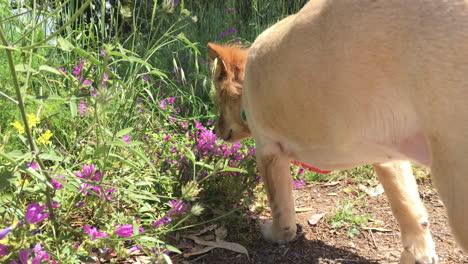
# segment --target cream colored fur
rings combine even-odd
[[[453,233],[461,248],[468,251],[468,0],[313,0],[306,4],[300,12],[279,22],[260,35],[249,50],[244,80],[244,66],[230,60],[223,48],[236,49],[209,44],[210,59],[219,58],[218,67],[232,73],[216,79],[221,107],[221,117],[216,128],[217,135],[230,141],[239,140],[251,134],[256,140],[258,165],[265,182],[272,211],[273,221],[262,227],[265,238],[284,243],[294,238],[296,231],[294,204],[291,193],[289,166],[291,160],[299,160],[322,169],[334,170],[350,168],[372,163],[388,197],[395,217],[400,225],[404,249],[400,263],[437,263],[426,212],[420,200],[408,160],[431,168],[431,177],[445,206]],[[240,119],[241,109],[246,111],[247,123]],[[225,91],[227,87],[234,87],[230,93]],[[235,52],[230,55],[243,57]]]

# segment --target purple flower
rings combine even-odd
[[[28,264],[28,260],[30,251],[29,249],[23,249],[25,250],[20,250],[19,253],[19,258],[21,263],[24,264]]]
[[[168,223],[172,220],[169,216],[166,216],[153,222],[150,224],[152,225],[156,228],[160,228],[159,227]]]
[[[85,225],[83,228],[83,229],[87,234],[91,236],[90,240],[96,241],[97,239],[95,238],[102,238],[107,237],[108,234],[107,233],[98,231],[99,230],[95,227],[89,226],[90,225]]]
[[[9,250],[8,250],[7,246],[6,246],[2,244],[0,244],[0,257],[2,257],[8,254],[9,254]]]
[[[76,207],[82,207],[87,205],[87,203],[85,202],[78,202],[80,203],[76,203],[75,206]]]
[[[142,80],[144,81],[148,81],[149,80],[149,76],[146,74],[142,74],[144,75],[141,75]]]
[[[79,75],[81,72],[81,68],[76,66],[72,67],[74,68],[74,71],[71,73],[74,75]]]
[[[54,208],[59,208],[60,206],[60,204],[54,201],[52,203],[51,201],[51,206]]]
[[[300,189],[308,184],[306,183],[304,178],[300,178],[299,181],[294,181],[293,179],[293,185],[295,189]]]
[[[128,252],[129,253],[131,253],[138,250],[141,250],[141,247],[137,245],[138,246],[135,246],[129,249]]]
[[[44,250],[42,250],[42,246],[41,243],[37,243],[34,247],[33,250],[35,254],[35,256],[32,261],[32,264],[40,264],[42,260],[45,260],[45,262],[49,262],[50,260],[50,255]]]
[[[95,170],[95,165],[83,165],[82,168],[83,172],[76,172],[75,174],[78,178],[87,179],[85,180],[100,181],[102,178],[102,174],[99,170]]]
[[[86,101],[84,100],[80,100],[79,109],[79,114],[82,115],[86,115],[87,108]]]
[[[78,243],[76,243],[72,246],[76,249],[79,248],[80,244]]]
[[[9,226],[11,227],[8,227],[4,229],[0,230],[0,240],[3,240],[13,229],[13,227]]]
[[[107,53],[105,49],[104,49],[100,51],[100,55],[103,56],[105,56]]]
[[[171,137],[169,136],[171,135],[167,135],[164,139],[164,141],[169,141]]]
[[[84,80],[83,83],[84,85],[89,86],[91,85],[91,81],[89,80]]]
[[[226,32],[230,35],[234,34],[238,32],[237,29],[233,28],[231,28]]]
[[[173,214],[181,214],[187,209],[187,205],[182,202],[184,201],[178,200],[171,200],[170,203],[172,207],[171,211],[168,214],[168,216],[171,216]]]
[[[133,234],[133,225],[129,224],[127,224],[116,228],[115,232],[118,236],[125,237],[131,237]]]
[[[124,136],[122,139],[123,141],[127,142],[127,143],[131,141],[131,140],[130,136],[126,135],[128,136]]]
[[[33,236],[37,234],[41,233],[41,229],[35,229],[29,233],[28,236]]]
[[[63,188],[63,186],[60,182],[55,179],[51,179],[51,184],[52,182],[53,187],[55,190],[59,190]],[[62,175],[58,175],[55,177],[60,178],[64,178],[64,176]],[[66,180],[63,181],[66,182]]]
[[[166,110],[167,106],[167,102],[166,100],[162,100],[158,103],[158,107],[164,110]]]
[[[40,169],[38,165],[34,162],[29,162],[31,163],[27,163],[28,167],[32,169],[36,170]]]
[[[64,67],[60,67],[59,70],[63,73],[68,73],[68,71],[66,71]]]
[[[46,206],[40,206],[39,203],[33,203],[28,205],[25,216],[26,223],[27,222],[31,224],[42,222],[45,219],[49,217],[49,213],[43,213],[44,209],[45,211]]]
[[[235,9],[233,8],[227,8],[226,11],[228,14],[235,13]]]

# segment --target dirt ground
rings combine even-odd
[[[181,256],[172,260],[176,263],[212,264],[219,263],[247,264],[292,263],[296,264],[305,263],[398,263],[400,253],[402,249],[398,225],[393,217],[388,203],[384,194],[361,198],[362,203],[357,203],[354,207],[356,215],[372,214],[372,219],[366,226],[379,226],[374,229],[365,229],[362,225],[358,229],[361,233],[353,238],[349,237],[347,228],[334,228],[323,218],[314,225],[310,225],[308,221],[313,214],[326,213],[328,217],[336,212],[336,207],[341,201],[357,199],[352,190],[358,189],[357,184],[345,181],[340,181],[332,184],[322,183],[293,191],[296,199],[296,208],[305,208],[305,212],[298,212],[299,235],[295,241],[285,245],[278,245],[267,242],[261,238],[258,226],[235,231],[228,235],[226,241],[236,242],[246,247],[250,256],[223,249],[214,249],[204,254],[185,258]],[[441,263],[468,263],[468,256],[464,255],[456,245],[449,229],[443,206],[430,182],[420,184],[420,194],[429,213],[432,233]],[[240,234],[250,234],[250,242],[244,242],[239,238]]]

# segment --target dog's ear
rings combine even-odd
[[[220,45],[213,43],[208,43],[207,45],[210,64],[210,68],[211,68],[213,72],[213,76],[216,78],[222,78],[227,75],[227,70],[228,70],[225,62],[223,58],[224,56],[223,51],[224,53],[224,47]]]

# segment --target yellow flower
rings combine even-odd
[[[27,114],[28,124],[29,122],[29,127],[30,129],[36,125],[36,124],[40,123],[40,119],[33,114]]]
[[[53,135],[50,130],[46,130],[45,133],[42,134],[38,139],[39,142],[44,144],[45,145],[49,144],[51,141],[49,140]]]
[[[16,121],[12,123],[9,124],[16,128],[19,133],[21,134],[25,133],[25,129],[23,125],[18,121]]]

